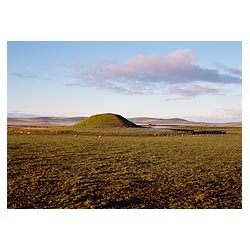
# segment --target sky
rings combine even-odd
[[[239,122],[242,118],[242,42],[236,42],[115,42],[101,42],[8,42],[8,116],[65,116],[69,117],[76,116],[89,116],[100,113],[117,113],[127,118],[134,117],[181,118],[193,121],[210,122]]]

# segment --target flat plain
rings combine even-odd
[[[241,128],[234,127],[218,128],[224,130],[227,134],[205,134],[171,133],[167,129],[133,128],[105,129],[92,129],[61,127],[43,128],[16,127],[8,129],[8,208],[164,208],[242,208],[242,139]],[[201,128],[195,127],[196,130]]]

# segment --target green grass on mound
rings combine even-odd
[[[110,113],[106,113],[104,114],[100,114],[94,115],[88,118],[81,121],[74,125],[74,127],[138,127],[137,125],[131,122],[120,115]]]

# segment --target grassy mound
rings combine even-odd
[[[88,118],[81,121],[74,125],[74,127],[87,127],[89,128],[94,127],[92,128],[98,127],[100,128],[117,127],[140,127],[126,119],[120,115],[110,113],[106,113],[104,114],[100,114],[94,115]]]

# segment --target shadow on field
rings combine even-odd
[[[140,204],[142,202],[141,199],[137,198],[131,198],[127,200],[124,200],[126,199],[115,201],[111,201],[107,202],[107,204],[101,207],[104,208],[116,208],[114,209],[121,208],[132,208],[136,205]]]

